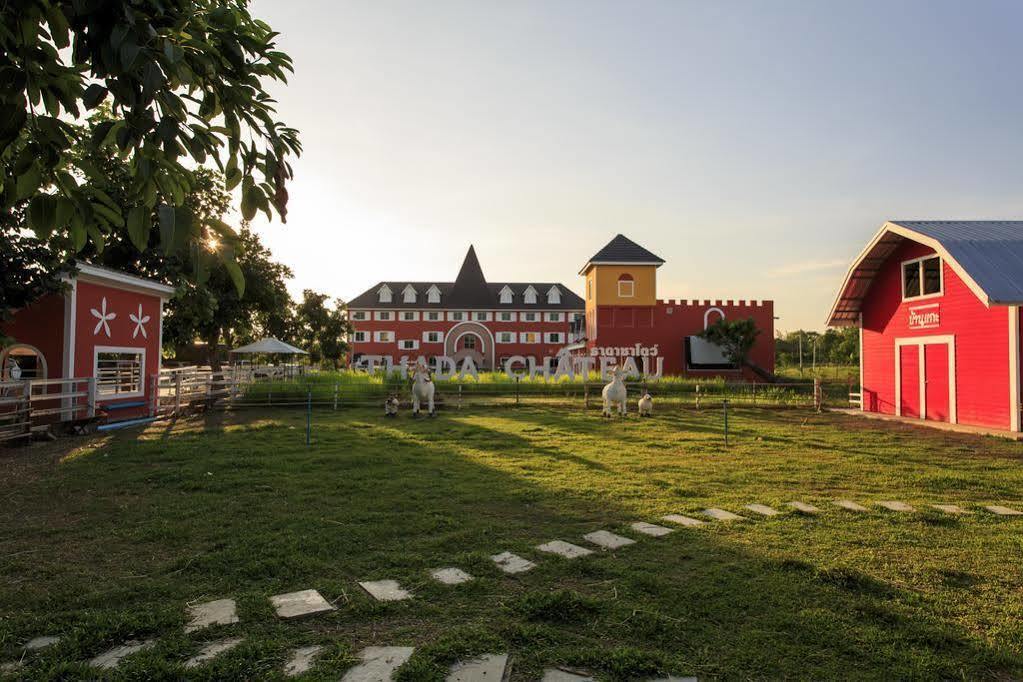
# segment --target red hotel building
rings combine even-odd
[[[474,250],[471,245],[454,282],[380,282],[348,303],[355,332],[353,338],[353,359],[356,363],[365,356],[392,357],[396,363],[403,355],[412,360],[423,355],[433,367],[433,357],[444,356],[453,358],[461,368],[464,357],[471,356],[478,369],[500,369],[507,358],[518,355],[539,360],[554,356],[572,340],[572,329],[580,329],[584,308],[583,300],[561,283],[492,283],[486,281]]]

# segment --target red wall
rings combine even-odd
[[[15,313],[12,319],[3,326],[4,333],[14,339],[16,343],[23,343],[36,347],[43,355],[47,364],[47,378],[59,378],[63,376],[64,342],[64,297],[59,294],[50,294]]]
[[[588,342],[589,347],[632,346],[638,343],[644,346],[658,345],[659,357],[664,357],[664,374],[698,377],[722,376],[755,380],[757,376],[750,370],[689,370],[685,369],[684,338],[697,334],[704,330],[704,316],[710,308],[719,308],[729,320],[752,318],[761,332],[749,358],[751,362],[770,372],[774,371],[775,362],[773,301],[712,301],[658,300],[657,306],[651,307],[597,306],[597,336]],[[710,314],[710,324],[719,319],[717,312]]]
[[[889,257],[871,285],[863,304],[863,365],[864,409],[889,414],[895,414],[895,342],[897,338],[954,334],[958,423],[1006,429],[1010,428],[1008,308],[996,306],[987,308],[947,264],[943,262],[944,292],[941,296],[919,300],[902,301],[901,262],[934,253],[933,249],[908,240]],[[940,324],[934,328],[919,330],[910,329],[908,308],[932,303],[939,303]]]

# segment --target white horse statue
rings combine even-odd
[[[428,368],[418,363],[413,370],[412,399],[412,408],[413,416],[419,416],[421,401],[426,401],[428,406],[428,415],[435,416],[434,404],[435,386],[430,377]]]
[[[627,390],[618,366],[611,369],[611,381],[603,387],[602,391],[603,407],[602,417],[613,417],[611,407],[613,405],[617,406],[619,413],[624,417],[627,412]]]

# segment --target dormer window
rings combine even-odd
[[[439,289],[436,285],[432,285],[427,291],[427,299],[428,303],[435,304],[440,303],[441,297],[441,293]]]
[[[547,293],[547,303],[553,305],[559,305],[561,302],[561,294],[560,289],[556,286],[552,286]]]
[[[617,284],[618,286],[618,297],[629,298],[634,297],[635,293],[635,284],[633,276],[627,273],[624,273],[619,276]]]
[[[510,287],[506,285],[500,292],[500,304],[513,304],[513,292]]]
[[[531,285],[524,291],[524,303],[532,305],[537,303],[537,292],[535,288]]]
[[[393,292],[385,283],[378,291],[379,303],[392,303],[392,296]]]
[[[411,285],[407,285],[403,290],[403,303],[415,303],[417,300],[417,292]]]
[[[903,300],[941,295],[943,289],[943,278],[940,256],[934,255],[902,262]]]

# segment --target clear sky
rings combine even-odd
[[[663,298],[774,298],[779,329],[821,328],[845,268],[885,219],[1023,218],[1023,39],[1023,2],[962,1],[802,2],[649,1],[435,2],[256,0],[251,10],[281,32],[280,46],[295,59],[296,73],[289,86],[274,89],[283,121],[300,129],[306,153],[296,163],[287,225],[256,223],[275,255],[294,269],[293,294],[310,287],[348,300],[382,279],[451,280],[471,242],[489,280],[561,281],[580,293],[579,267],[618,231],[663,257],[658,294]]]

